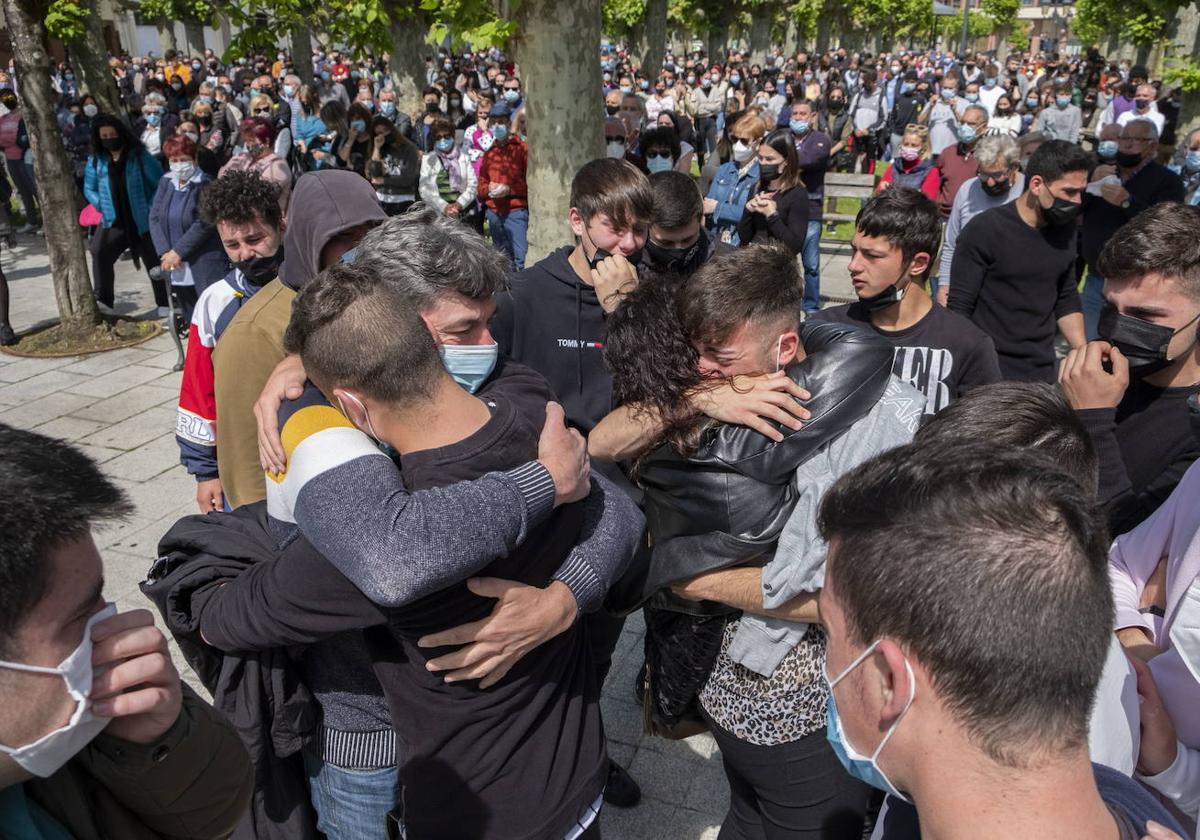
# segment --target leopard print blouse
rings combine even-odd
[[[770,677],[765,677],[735,662],[729,657],[728,650],[740,622],[734,621],[727,626],[716,662],[700,695],[700,702],[706,713],[719,725],[742,741],[761,746],[772,746],[792,742],[822,729],[826,724],[827,687],[822,673],[826,654],[826,639],[818,625],[811,625],[800,641],[783,659]]]

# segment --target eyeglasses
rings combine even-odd
[[[757,138],[750,137],[746,136],[731,135],[731,139],[735,142],[741,142],[750,145],[756,142]]]
[[[904,133],[909,134],[909,133],[922,136],[928,135],[929,131],[928,126],[914,123],[911,123],[906,125]]]
[[[270,113],[270,108],[256,108],[251,112],[255,115],[265,115]]]
[[[1008,176],[1008,169],[990,172],[986,171],[978,170],[977,175],[980,180],[1000,181]]]

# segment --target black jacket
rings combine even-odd
[[[789,376],[814,396],[805,404],[813,416],[798,432],[778,425],[785,438],[778,444],[746,426],[715,425],[706,432],[697,451],[687,458],[665,444],[648,457],[641,469],[639,482],[644,491],[648,529],[655,545],[648,565],[634,565],[610,593],[609,608],[619,612],[631,611],[657,593],[656,605],[696,609],[663,591],[673,583],[728,566],[747,564],[756,558],[769,559],[794,503],[793,475],[800,464],[866,414],[880,399],[890,379],[894,350],[886,339],[852,325],[806,322],[799,331],[807,359],[788,368]]]
[[[1123,185],[1130,195],[1128,207],[1124,208],[1112,204],[1103,198],[1090,194],[1084,194],[1084,207],[1081,255],[1094,272],[1099,255],[1104,246],[1115,232],[1142,211],[1155,204],[1168,201],[1183,202],[1184,193],[1181,177],[1155,161],[1150,161]]]
[[[266,510],[264,505],[241,508],[237,513],[184,517],[162,538],[158,549],[159,557],[141,586],[142,592],[155,604],[188,662],[213,698],[213,706],[233,724],[253,759],[255,783],[251,807],[233,835],[236,840],[304,840],[321,838],[309,795],[301,751],[318,729],[318,712],[308,688],[300,682],[289,654],[282,649],[226,654],[206,644],[200,636],[199,621],[207,598],[220,582],[231,580],[256,563],[274,558],[277,552],[266,523]]]

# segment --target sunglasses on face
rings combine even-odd
[[[624,137],[620,136],[609,136],[605,138],[607,143],[618,143],[623,144],[626,142]]]
[[[662,150],[664,151],[649,151],[646,155],[647,159],[671,159],[671,155],[669,151]]]
[[[251,112],[255,115],[262,115],[269,114],[270,110],[269,108],[256,108]]]

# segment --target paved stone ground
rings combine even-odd
[[[106,565],[105,596],[123,610],[149,606],[137,587],[155,556],[158,539],[178,518],[195,512],[194,483],[179,464],[174,435],[174,414],[181,374],[172,370],[178,354],[166,333],[140,346],[86,357],[58,359],[23,359],[0,353],[0,421],[77,443],[132,497],[137,511],[128,521],[104,528],[95,536]],[[644,801],[634,809],[606,808],[602,815],[603,834],[609,840],[713,840],[730,798],[715,743],[705,734],[678,743],[642,735],[641,710],[632,700],[632,685],[641,662],[642,621],[631,617],[619,642],[602,704],[611,753],[642,784]],[[10,281],[13,326],[18,332],[57,317],[44,242],[40,237],[21,236],[17,249],[0,251],[0,265]],[[150,314],[154,307],[148,280],[126,259],[117,266],[117,308],[122,314]],[[823,257],[826,291],[838,295],[850,294],[843,256]],[[183,676],[196,686],[195,677],[173,644],[173,656]]]

